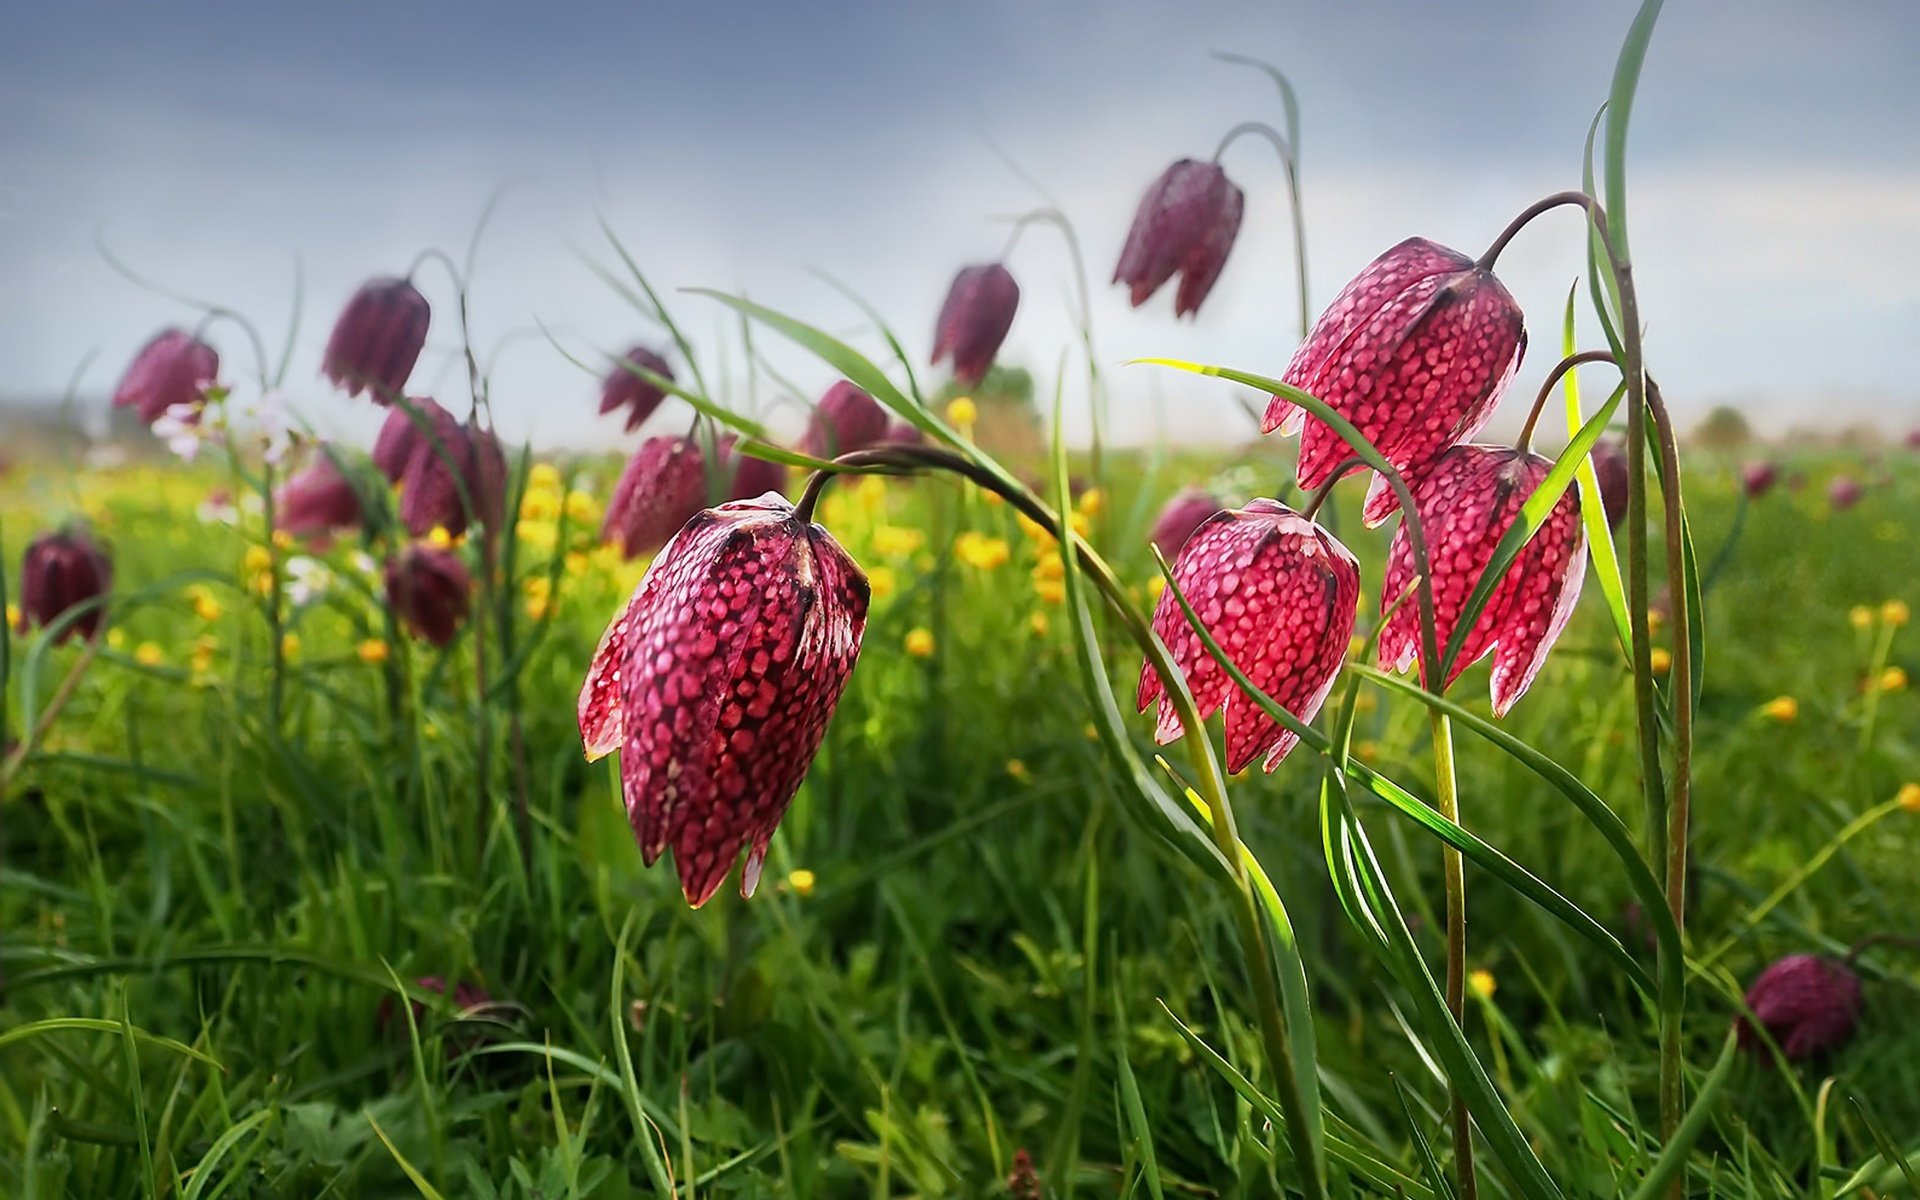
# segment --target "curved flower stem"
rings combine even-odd
[[[1529,411],[1516,444],[1517,449],[1524,452],[1529,449],[1532,436],[1545,405],[1554,388],[1567,373],[1581,365],[1604,362],[1618,363],[1611,350],[1590,350],[1576,353],[1563,358],[1551,371],[1542,385]]]
[[[1920,951],[1920,938],[1910,935],[1887,932],[1880,932],[1863,937],[1854,943],[1849,949],[1843,960],[1848,966],[1852,966],[1866,951],[1880,945],[1889,945],[1911,950]]]
[[[1001,256],[1002,261],[1010,255],[1022,230],[1031,223],[1049,223],[1059,231],[1067,249],[1072,266],[1078,304],[1078,327],[1087,357],[1089,392],[1088,396],[1092,417],[1090,464],[1093,478],[1097,481],[1103,479],[1105,432],[1108,419],[1105,394],[1100,382],[1098,360],[1093,343],[1089,277],[1079,241],[1071,222],[1057,205],[1051,204],[1013,218],[1014,226]]]
[[[1564,191],[1547,196],[1527,207],[1501,232],[1475,265],[1477,270],[1490,271],[1500,255],[1517,234],[1535,218],[1557,207],[1572,205],[1583,207],[1598,220],[1600,208],[1594,198],[1582,191]]]
[[[1305,231],[1296,157],[1292,146],[1284,136],[1267,124],[1260,122],[1245,122],[1234,127],[1222,138],[1213,155],[1212,161],[1217,164],[1228,147],[1242,135],[1256,132],[1272,143],[1283,165],[1288,191],[1295,251],[1297,292],[1301,340],[1305,340],[1309,334],[1312,317],[1308,292],[1308,277],[1305,250]]]

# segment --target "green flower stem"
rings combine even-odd
[[[1466,904],[1463,855],[1457,848],[1446,847],[1442,854],[1447,927],[1445,997],[1447,1007],[1457,1025],[1464,1025],[1466,977]],[[1450,718],[1438,708],[1428,708],[1435,764],[1437,803],[1442,816],[1458,825],[1460,818]],[[1461,1092],[1453,1087],[1450,1108],[1460,1200],[1476,1200],[1477,1182],[1473,1164],[1471,1119]]]

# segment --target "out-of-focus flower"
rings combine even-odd
[[[1770,700],[1760,710],[1765,716],[1779,723],[1791,723],[1797,719],[1798,711],[1798,701],[1792,696],[1783,695]]]
[[[487,1018],[511,1007],[497,1000],[478,985],[462,981],[452,985],[450,996],[457,1011],[456,1019],[476,1031],[460,1036],[449,1036],[445,1044],[445,1052],[449,1061],[483,1044],[487,1039],[484,1024]],[[390,995],[382,999],[377,1015],[378,1024],[382,1032],[394,1027],[395,1008]],[[409,1001],[413,1026],[423,1038],[427,1035],[427,1008],[419,1001]],[[414,981],[419,988],[441,995],[449,995],[447,982],[439,976],[425,976]]]
[[[297,606],[305,606],[322,598],[331,586],[333,578],[331,568],[319,560],[308,556],[293,556],[285,563],[289,599]]]
[[[788,470],[784,464],[742,453],[737,447],[737,439],[730,435],[719,440],[717,450],[726,499],[752,499],[768,492],[784,494],[788,481]]]
[[[187,595],[197,615],[201,620],[209,622],[216,621],[224,614],[223,606],[208,588],[203,585],[195,585],[188,589]]]
[[[1745,1002],[1753,1017],[1740,1019],[1739,1041],[1750,1049],[1762,1045],[1756,1022],[1790,1060],[1803,1060],[1836,1048],[1852,1038],[1863,1006],[1860,980],[1842,963],[1809,954],[1792,954],[1777,960],[1759,975],[1746,993]]]
[[[429,397],[408,397],[392,406],[378,433],[372,453],[372,461],[381,474],[391,482],[400,483],[419,446],[431,443],[430,432],[448,429],[458,424],[456,418]]]
[[[906,445],[921,445],[925,443],[925,436],[919,428],[908,421],[895,419],[889,426],[883,440],[887,443]]]
[[[168,406],[151,424],[152,433],[166,444],[170,452],[183,461],[190,462],[195,460],[204,441],[217,432],[201,421],[201,405],[182,403]]]
[[[1412,237],[1380,256],[1349,283],[1320,317],[1290,363],[1282,380],[1317,397],[1353,424],[1391,464],[1414,481],[1448,448],[1471,438],[1487,420],[1519,364],[1526,344],[1522,312],[1501,282],[1467,256],[1424,239]],[[1279,395],[1266,410],[1263,431],[1303,432],[1297,477],[1303,490],[1317,489],[1352,452],[1334,430]],[[1393,492],[1376,476],[1363,513],[1368,526],[1379,524],[1398,504]]]
[[[1906,782],[1898,791],[1895,798],[1900,807],[1906,812],[1920,814],[1920,782]]]
[[[364,663],[374,665],[386,662],[390,656],[390,647],[385,640],[377,638],[368,638],[361,641],[356,648],[357,657]]]
[[[893,568],[883,565],[877,565],[869,571],[871,599],[883,599],[893,594],[897,588],[897,581]]]
[[[1746,464],[1742,471],[1742,486],[1748,498],[1757,499],[1771,490],[1778,480],[1778,468],[1774,462],[1766,460],[1756,460]]]
[[[971,388],[984,378],[1012,324],[1020,296],[1019,287],[1004,265],[997,262],[964,268],[954,278],[937,320],[932,362],[936,364],[951,355],[955,380]]]
[[[407,279],[376,278],[363,285],[351,298],[334,327],[323,357],[322,373],[351,396],[366,392],[378,403],[386,405],[400,395],[423,349],[430,322],[430,305]]]
[[[904,640],[904,648],[909,655],[920,658],[928,658],[934,654],[936,647],[934,635],[931,631],[923,627],[916,627],[908,632]]]
[[[165,656],[163,651],[157,643],[150,641],[144,641],[137,646],[133,656],[136,662],[143,666],[154,667],[162,665],[165,661]]]
[[[296,440],[295,419],[289,397],[280,390],[263,392],[243,414],[256,426],[258,445],[266,462],[272,465],[279,465]],[[258,497],[250,495],[250,499],[258,501]]]
[[[239,513],[232,502],[231,495],[225,488],[214,488],[207,493],[205,498],[195,511],[198,519],[207,524],[217,524],[232,525],[238,520]]]
[[[182,421],[196,419],[205,401],[205,390],[216,381],[220,357],[212,347],[180,329],[163,330],[141,348],[118,385],[113,398],[113,407],[134,407],[142,421],[151,427],[172,409],[183,408]]]
[[[1322,527],[1274,500],[1259,497],[1242,509],[1215,512],[1188,539],[1173,567],[1174,580],[1206,628],[1253,684],[1305,723],[1313,721],[1337,677],[1357,614],[1359,579],[1357,563],[1345,547]],[[1187,679],[1203,718],[1224,707],[1228,772],[1239,772],[1264,753],[1266,770],[1274,770],[1298,739],[1264,714],[1208,653],[1190,626],[1175,594],[1169,589],[1156,607],[1152,626]],[[1181,736],[1184,727],[1151,662],[1143,664],[1137,698],[1140,712],[1159,701],[1156,741],[1163,745]]]
[[[1630,480],[1628,459],[1624,445],[1616,439],[1606,438],[1596,443],[1591,452],[1591,459],[1609,529],[1616,529],[1628,510]]]
[[[1004,564],[1010,556],[1010,548],[1005,540],[970,530],[962,533],[957,537],[955,545],[956,556],[964,563],[978,569],[989,570]]]
[[[300,635],[296,632],[288,632],[281,637],[281,649],[283,657],[289,661],[297,659],[301,654],[303,643]]]
[[[400,518],[414,537],[425,537],[435,528],[443,529],[454,538],[468,530],[471,517],[486,529],[499,529],[504,518],[507,467],[504,449],[494,432],[472,423],[462,424],[443,410],[433,417],[431,436],[420,436],[413,445],[401,482]]]
[[[438,648],[451,644],[468,615],[472,582],[468,570],[456,552],[415,543],[387,564],[385,581],[388,604],[409,632]]]
[[[838,455],[866,449],[882,441],[889,427],[888,413],[867,393],[849,381],[843,380],[836,383],[824,394],[813,412],[802,441],[802,452],[817,458],[830,459]]]
[[[623,795],[644,862],[651,865],[670,844],[688,903],[703,904],[723,882],[744,847],[748,851],[741,892],[752,895],[771,837],[799,787],[857,659],[868,606],[868,586],[859,568],[821,527],[804,521],[783,498],[767,496],[724,504],[697,514],[655,559],[624,609],[606,631],[581,691],[577,715],[589,760],[620,748]]]
[[[1467,602],[1502,538],[1552,466],[1545,458],[1504,446],[1460,445],[1447,450],[1412,490],[1431,561],[1436,636],[1443,653]],[[1450,685],[1467,666],[1490,653],[1495,654],[1491,685],[1494,714],[1503,716],[1528,688],[1574,609],[1584,575],[1586,549],[1577,493],[1569,489],[1557,502],[1541,528],[1513,560],[1465,639],[1444,683]],[[1403,671],[1414,664],[1421,654],[1418,600],[1411,599],[1394,610],[1379,639],[1379,660]],[[1413,581],[1416,570],[1404,523],[1393,538],[1381,592],[1382,612],[1389,610]]]
[[[1842,474],[1834,477],[1829,484],[1828,497],[1831,507],[1836,511],[1842,511],[1852,507],[1860,500],[1863,494],[1863,487],[1853,476]]]
[[[82,531],[76,528],[39,535],[26,548],[20,578],[18,630],[24,634],[30,626],[48,627],[72,609],[92,604],[61,631],[54,641],[62,644],[76,633],[89,640],[97,636],[105,618],[105,600],[112,583],[111,559]]]
[[[1911,614],[1908,604],[1901,600],[1895,599],[1884,602],[1880,610],[1880,619],[1890,626],[1898,628],[1905,625],[1910,619]]]
[[[1881,673],[1878,680],[1879,689],[1884,692],[1895,692],[1905,690],[1909,684],[1908,674],[1901,666],[1887,666]]]
[[[649,554],[666,544],[704,505],[707,485],[701,452],[692,438],[658,435],[643,442],[626,465],[607,506],[601,532],[602,541],[618,546],[627,560]]]
[[[872,532],[870,544],[875,553],[888,557],[904,557],[922,548],[924,537],[920,530],[910,527],[887,525],[878,525]]]
[[[1497,980],[1490,970],[1476,969],[1469,973],[1467,982],[1469,993],[1482,1000],[1491,1000],[1497,990]]]
[[[653,374],[670,383],[675,379],[666,358],[651,349],[636,344],[614,364],[603,381],[599,411],[603,416],[625,407],[627,416],[624,428],[628,433],[636,430],[662,403],[667,393],[659,384],[629,367]]]
[[[1864,605],[1855,605],[1849,611],[1849,622],[1856,631],[1866,632],[1873,627],[1876,617],[1875,611],[1871,607]]]
[[[817,885],[817,878],[814,871],[804,868],[797,868],[788,875],[787,882],[790,889],[797,895],[803,897],[810,896]]]
[[[1178,271],[1182,277],[1175,296],[1175,318],[1197,311],[1220,274],[1238,231],[1244,211],[1244,193],[1229,181],[1220,165],[1183,158],[1167,168],[1142,197],[1112,279],[1129,287],[1132,306],[1139,307]]]
[[[978,421],[978,407],[970,397],[960,396],[949,402],[946,412],[948,422],[964,431],[969,430]]]
[[[277,492],[275,499],[275,529],[311,540],[317,548],[325,548],[335,532],[359,526],[364,518],[359,495],[352,483],[341,471],[333,456],[322,446],[307,468],[289,479]]]
[[[1650,664],[1652,671],[1656,674],[1665,674],[1671,669],[1672,661],[1671,652],[1661,647],[1653,647],[1650,652]]]
[[[1176,492],[1167,502],[1157,518],[1149,539],[1165,556],[1176,557],[1194,530],[1215,513],[1221,511],[1222,506],[1212,494],[1201,488],[1189,487]]]

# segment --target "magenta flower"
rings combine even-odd
[[[1609,529],[1616,529],[1628,511],[1630,478],[1628,459],[1624,445],[1616,439],[1602,439],[1594,445],[1590,455]]]
[[[894,420],[889,426],[882,441],[889,444],[908,445],[923,445],[927,441],[923,432],[917,425],[905,420]]]
[[[117,387],[112,403],[114,407],[134,407],[142,421],[150,426],[175,407],[184,406],[196,412],[205,404],[205,390],[216,381],[220,357],[211,346],[178,329],[166,329],[149,341],[137,354]]]
[[[289,479],[277,491],[275,497],[275,527],[295,536],[311,539],[317,547],[323,547],[336,531],[355,528],[364,521],[360,497],[353,484],[341,471],[323,444],[307,468]]]
[[[1223,507],[1213,495],[1201,488],[1188,487],[1180,490],[1169,499],[1159,514],[1149,539],[1164,555],[1177,557],[1180,551],[1195,530]]]
[[[663,388],[628,369],[625,364],[631,364],[673,382],[674,377],[669,365],[663,356],[643,346],[636,345],[627,351],[622,360],[614,365],[603,382],[599,411],[603,416],[622,408],[629,410],[624,429],[628,432],[634,431],[657,409],[667,394]]]
[[[1521,361],[1526,342],[1522,313],[1498,278],[1462,253],[1413,237],[1383,254],[1351,281],[1319,319],[1283,374],[1283,381],[1318,397],[1355,426],[1411,483],[1447,448],[1470,438],[1483,426]],[[1272,398],[1262,431],[1304,432],[1296,478],[1303,490],[1317,489],[1352,452],[1334,430],[1280,396]],[[1363,513],[1368,526],[1378,525],[1398,504],[1391,491],[1376,477]]]
[[[1778,479],[1778,470],[1776,464],[1769,460],[1756,460],[1745,465],[1742,472],[1742,484],[1748,499],[1756,499],[1764,495],[1774,487]]]
[[[436,429],[444,429],[458,424],[457,419],[428,397],[408,397],[403,404],[393,404],[377,435],[372,452],[372,461],[381,474],[391,482],[398,483],[404,476],[417,448],[430,442],[421,425]]]
[[[1762,1043],[1754,1021],[1776,1042],[1790,1061],[1810,1058],[1844,1044],[1855,1031],[1863,1002],[1860,980],[1842,963],[1809,954],[1795,954],[1778,959],[1758,976],[1746,994],[1745,1003],[1753,1019],[1742,1018],[1738,1027],[1741,1045],[1755,1049]]]
[[[1430,556],[1437,641],[1443,653],[1467,602],[1497,546],[1551,466],[1545,458],[1509,447],[1466,444],[1449,449],[1412,490]],[[1509,566],[1462,645],[1446,681],[1449,686],[1468,665],[1497,650],[1490,687],[1494,714],[1502,717],[1530,685],[1575,607],[1583,580],[1586,549],[1577,493],[1569,488],[1555,505],[1544,524]],[[1418,598],[1410,597],[1384,626],[1378,643],[1379,661],[1402,671],[1413,665],[1420,655]],[[1381,593],[1383,613],[1406,591],[1416,572],[1404,522],[1392,540]]]
[[[814,409],[802,441],[802,451],[814,457],[830,459],[838,455],[866,449],[885,440],[889,427],[889,418],[886,410],[866,392],[849,381],[841,380],[828,389]]]
[[[659,555],[601,641],[579,697],[579,724],[590,761],[619,748],[624,799],[643,859],[649,866],[671,845],[686,900],[697,907],[713,895],[744,848],[748,849],[741,894],[753,894],[769,842],[808,768],[858,656],[869,599],[868,582],[857,565],[820,526],[805,522],[783,498],[768,496],[698,512]]]
[[[689,437],[659,436],[647,439],[634,452],[617,483],[603,519],[601,541],[620,547],[628,560],[658,550],[705,505],[707,486],[703,457],[697,444]]]
[[[353,396],[364,392],[384,406],[400,395],[422,351],[430,322],[430,308],[425,298],[407,279],[377,278],[364,284],[352,297],[336,323],[323,356],[322,374]]]
[[[1216,511],[1189,536],[1173,568],[1173,579],[1212,636],[1256,686],[1303,722],[1312,721],[1329,693],[1347,649],[1357,614],[1359,579],[1356,560],[1340,542],[1320,526],[1274,500],[1259,497],[1240,510]],[[1273,771],[1298,739],[1264,714],[1204,649],[1170,588],[1159,600],[1152,624],[1186,678],[1203,717],[1224,707],[1228,771],[1238,773],[1264,752],[1266,770]],[[1159,700],[1156,740],[1163,745],[1180,737],[1183,731],[1172,702],[1151,662],[1142,667],[1137,699],[1140,712]]]
[[[475,521],[487,529],[498,529],[504,516],[507,467],[504,449],[494,433],[471,423],[463,424],[442,408],[431,415],[430,430],[417,431],[401,480],[399,512],[403,524],[416,537],[424,537],[437,527],[459,537]]]
[[[997,262],[966,267],[956,275],[937,320],[932,362],[936,364],[951,354],[954,379],[965,386],[974,386],[985,376],[1011,326],[1019,301],[1019,287],[1004,265]]]
[[[439,648],[451,644],[469,615],[471,577],[462,559],[450,550],[423,544],[412,544],[386,564],[385,581],[388,604],[405,628],[413,635]]]
[[[23,560],[20,581],[18,630],[24,635],[31,626],[48,627],[69,611],[106,597],[112,583],[112,561],[81,529],[70,529],[40,535],[28,545]],[[54,640],[62,644],[77,633],[89,641],[98,635],[106,616],[104,603],[94,604],[65,627]]]
[[[1833,511],[1843,511],[1855,505],[1863,497],[1864,489],[1857,479],[1850,475],[1842,474],[1834,477],[1830,482],[1828,489],[1828,498]]]
[[[1229,181],[1220,165],[1183,158],[1167,168],[1142,197],[1112,280],[1129,286],[1132,306],[1139,307],[1177,272],[1182,276],[1175,298],[1176,318],[1198,310],[1219,275],[1236,236],[1243,215],[1244,193]]]
[[[783,494],[788,483],[788,470],[784,464],[741,453],[737,448],[737,439],[730,434],[719,441],[717,449],[720,465],[720,475],[725,484],[725,498],[731,500],[756,498],[768,492]]]

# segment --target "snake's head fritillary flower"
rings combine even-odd
[[[674,377],[666,358],[647,347],[636,345],[627,351],[621,361],[615,363],[603,382],[599,412],[603,415],[625,408],[627,412],[625,431],[631,432],[639,427],[662,403],[667,393],[659,384],[629,369],[629,364],[671,382]]]
[[[628,560],[654,552],[666,544],[685,523],[703,508],[708,491],[703,458],[697,443],[687,437],[659,436],[647,439],[634,452],[617,483],[604,514],[601,536],[604,542],[619,547]]]
[[[377,278],[364,284],[352,297],[336,323],[323,356],[322,374],[353,396],[364,392],[384,406],[400,395],[422,351],[430,323],[430,306],[422,294],[405,278]]]
[[[1239,229],[1244,209],[1244,193],[1228,180],[1221,166],[1185,158],[1172,164],[1150,187],[1138,207],[1112,280],[1129,286],[1132,306],[1139,307],[1177,272],[1182,276],[1175,298],[1175,317],[1197,311],[1219,275]]]
[[[116,389],[112,406],[134,408],[143,422],[150,426],[171,410],[186,410],[196,415],[205,402],[205,390],[216,381],[219,365],[218,353],[208,344],[179,329],[166,329],[149,341],[136,355]]]
[[[1213,495],[1201,488],[1187,487],[1174,494],[1162,509],[1151,532],[1150,540],[1165,556],[1176,556],[1196,529],[1223,507]]]
[[[342,471],[323,444],[307,468],[290,478],[277,492],[275,498],[275,527],[297,537],[309,538],[318,547],[324,545],[336,531],[358,527],[364,521],[361,499],[352,482]]]
[[[883,439],[885,443],[899,445],[923,445],[927,441],[923,432],[917,425],[905,420],[894,420],[889,426]]]
[[[70,610],[104,597],[111,587],[112,565],[107,555],[81,530],[69,529],[37,536],[26,548],[20,578],[18,631],[25,633],[30,626],[47,627]],[[104,605],[95,604],[68,624],[55,640],[63,643],[76,633],[89,640],[97,636],[105,618]]]
[[[1357,562],[1345,546],[1319,525],[1272,499],[1258,498],[1242,509],[1215,512],[1187,539],[1173,568],[1173,580],[1211,635],[1257,687],[1302,721],[1311,723],[1329,693],[1347,649],[1357,614],[1359,579]],[[1172,588],[1158,602],[1152,625],[1185,675],[1203,718],[1224,707],[1228,771],[1238,772],[1264,753],[1266,770],[1273,771],[1298,739],[1264,714],[1210,655],[1190,626]],[[1156,740],[1165,745],[1183,734],[1176,710],[1151,662],[1142,666],[1137,701],[1140,712],[1159,700]]]
[[[388,604],[407,630],[413,635],[439,648],[451,643],[468,617],[472,585],[470,573],[459,555],[449,549],[415,543],[389,561],[384,572]]]
[[[1436,637],[1443,652],[1467,603],[1501,539],[1552,466],[1545,458],[1509,447],[1467,444],[1449,448],[1412,490],[1431,562]],[[1513,560],[1469,632],[1445,682],[1449,685],[1469,665],[1492,652],[1495,656],[1491,682],[1493,713],[1502,717],[1529,687],[1575,607],[1583,580],[1586,546],[1577,493],[1570,489],[1557,502],[1541,528]],[[1383,627],[1378,646],[1380,662],[1404,671],[1419,660],[1419,602],[1410,596]],[[1392,607],[1415,577],[1415,565],[1404,522],[1392,540],[1381,593],[1383,612]]]
[[[859,653],[869,601],[869,584],[858,566],[820,526],[805,521],[779,496],[723,504],[696,514],[657,557],[601,641],[579,698],[579,724],[590,761],[619,748],[624,800],[644,861],[650,865],[670,846],[688,903],[699,906],[715,892],[746,848],[742,895],[753,894],[769,842],[808,768]]]
[[[1831,507],[1838,512],[1850,508],[1862,498],[1864,489],[1858,480],[1850,475],[1842,474],[1834,477],[1828,486],[1828,497]]]
[[[936,364],[951,355],[954,379],[964,386],[975,386],[987,373],[1012,324],[1020,296],[1019,286],[1005,266],[997,262],[966,267],[955,276],[937,319],[932,361]]]
[[[890,426],[890,419],[885,409],[866,392],[848,380],[841,380],[830,387],[815,407],[802,441],[802,450],[813,457],[830,459],[838,455],[866,449],[885,440]]]
[[[1595,444],[1591,452],[1591,458],[1609,529],[1616,529],[1628,510],[1630,480],[1628,459],[1624,445],[1616,439],[1603,439]]]
[[[784,494],[788,481],[788,470],[784,464],[742,453],[737,449],[737,437],[729,435],[720,439],[717,448],[720,476],[724,484],[725,498],[730,500],[753,499],[769,492]]]
[[[429,415],[428,429],[417,429],[400,482],[401,490],[399,511],[402,522],[415,537],[423,537],[438,527],[457,537],[476,522],[487,529],[499,529],[504,514],[507,467],[504,448],[493,431],[470,422],[464,424],[443,409]]]
[[[1354,425],[1392,465],[1414,480],[1447,448],[1470,438],[1484,425],[1518,366],[1527,343],[1521,310],[1498,278],[1462,253],[1413,237],[1381,255],[1348,284],[1319,319],[1283,374],[1283,381],[1318,397]],[[1263,431],[1303,432],[1297,475],[1300,487],[1309,491],[1323,484],[1351,451],[1335,431],[1279,395],[1273,398],[1263,422]],[[1376,477],[1363,514],[1369,527],[1381,523],[1398,504],[1392,492]]]
[[[438,430],[457,424],[457,420],[429,397],[407,397],[404,402],[393,404],[377,435],[372,452],[372,461],[381,474],[391,482],[398,483],[404,476],[417,448],[427,440],[426,429]]]
[[[1741,1043],[1751,1048],[1761,1044],[1754,1021],[1778,1044],[1788,1060],[1802,1060],[1839,1047],[1853,1035],[1863,1006],[1860,980],[1842,963],[1811,954],[1795,954],[1778,959],[1757,977],[1746,994],[1745,1003],[1754,1020],[1741,1019],[1739,1030]]]
[[[1745,464],[1742,471],[1742,486],[1748,498],[1757,499],[1772,489],[1778,481],[1778,469],[1776,464],[1769,460],[1758,460]]]

